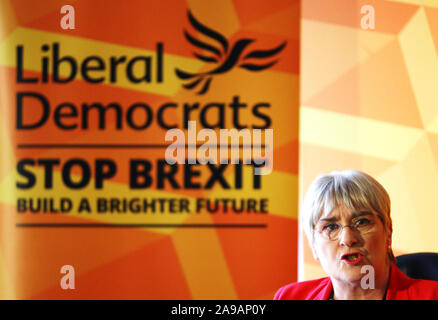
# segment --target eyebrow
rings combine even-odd
[[[351,219],[357,218],[357,217],[373,215],[370,211],[360,211],[352,213],[352,217]],[[323,222],[332,222],[337,221],[340,219],[337,217],[328,217],[326,218],[321,218],[318,222],[318,223]]]

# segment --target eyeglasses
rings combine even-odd
[[[328,222],[323,222],[319,223],[316,229],[318,233],[320,233],[325,239],[334,241],[339,239],[342,232],[343,228],[347,227],[361,235],[369,233],[373,231],[376,224],[375,220],[373,218],[363,217],[359,217],[352,220],[350,224],[344,225],[327,221]]]

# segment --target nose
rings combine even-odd
[[[340,244],[344,246],[351,247],[355,245],[360,240],[356,231],[357,230],[355,230],[348,226],[345,226],[341,232],[340,239],[339,237]]]

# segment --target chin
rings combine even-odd
[[[342,280],[348,282],[360,282],[363,276],[361,272],[361,266],[343,266],[338,272],[339,280]]]
[[[354,283],[359,283],[361,280],[361,276],[351,275],[343,274],[340,276],[340,280],[345,281],[343,282]]]

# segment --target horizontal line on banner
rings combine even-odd
[[[78,149],[117,149],[121,148],[130,149],[160,149],[169,147],[171,145],[161,144],[18,144],[16,148],[23,149],[67,149],[71,148]],[[211,145],[198,144],[196,145],[172,145],[174,147],[179,148],[198,148],[202,146],[206,148],[212,147],[229,148],[264,148],[267,146],[263,144],[261,145]]]
[[[140,224],[100,224],[92,223],[94,224],[78,223],[17,223],[16,226],[18,228],[267,228],[267,224]]]

